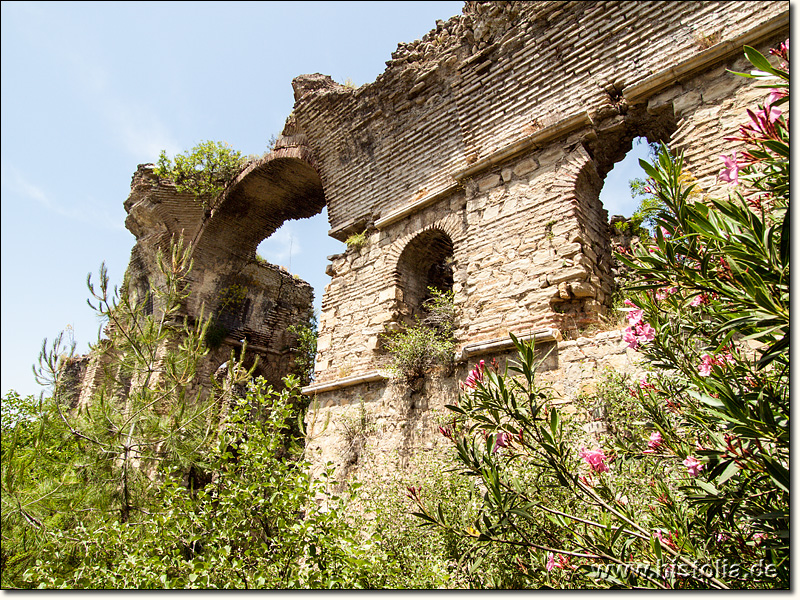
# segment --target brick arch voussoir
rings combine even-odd
[[[326,204],[324,190],[313,152],[307,146],[295,145],[277,149],[251,164],[230,183],[212,206],[209,214],[193,240],[196,257],[201,258],[208,253],[217,254],[227,245],[218,241],[233,235],[241,226],[257,224],[262,230],[248,233],[248,249],[255,253],[255,246],[288,220],[309,217],[319,213]],[[281,178],[286,174],[285,183]]]
[[[414,239],[423,234],[430,231],[439,231],[448,236],[454,247],[454,252],[457,247],[463,238],[463,228],[462,223],[457,214],[450,213],[444,217],[438,219],[422,228],[404,235],[399,238],[392,243],[386,254],[387,257],[386,264],[390,273],[396,268],[402,253]]]

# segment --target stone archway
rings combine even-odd
[[[454,247],[450,236],[441,229],[433,228],[422,232],[408,242],[399,256],[393,277],[396,284],[402,291],[402,299],[400,313],[407,319],[423,316],[425,301],[431,297],[431,288],[441,292],[452,291],[454,282]]]

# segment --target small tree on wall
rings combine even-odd
[[[208,209],[208,202],[222,192],[226,184],[239,174],[246,162],[246,158],[242,157],[241,152],[233,150],[227,143],[221,142],[203,141],[186,153],[175,155],[174,162],[166,156],[166,152],[162,150],[154,172],[159,177],[173,179],[179,192],[191,193],[197,201],[203,204],[204,209]]]
[[[436,365],[448,367],[452,365],[454,359],[455,343],[454,333],[455,321],[454,295],[452,291],[443,292],[431,287],[427,289],[431,297],[423,303],[424,318],[417,317],[413,325],[398,333],[385,336],[385,345],[391,356],[391,366],[394,373],[400,380],[410,383],[424,376],[428,369]]]

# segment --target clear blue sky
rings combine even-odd
[[[120,283],[135,239],[124,227],[124,205],[137,164],[155,161],[163,148],[171,154],[189,149],[201,140],[224,140],[245,154],[263,154],[272,135],[279,133],[293,105],[291,78],[303,73],[324,73],[343,83],[349,77],[357,86],[372,81],[383,71],[398,43],[418,39],[442,20],[461,12],[462,2],[198,2],[41,3],[3,2],[1,9],[2,143],[0,147],[2,174],[2,373],[1,394],[13,388],[23,395],[40,392],[30,371],[43,341],[71,325],[80,352],[96,339],[99,322],[86,302],[85,276],[105,261],[113,281]],[[326,256],[340,251],[343,245],[327,237],[326,215],[285,225],[259,248],[269,261],[284,265],[315,287],[317,309],[328,278],[324,273]],[[610,214],[631,214],[626,180],[639,173],[621,175],[622,184],[605,201]]]

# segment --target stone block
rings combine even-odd
[[[394,300],[401,301],[403,300],[403,294],[402,289],[398,286],[394,286],[384,290],[379,293],[379,302],[394,301]]]
[[[547,281],[548,285],[556,285],[562,282],[575,281],[584,281],[587,277],[587,273],[585,269],[572,267],[574,268],[563,269],[559,270],[554,273],[547,275]]]
[[[517,177],[521,177],[530,173],[537,169],[538,165],[536,161],[532,158],[528,158],[520,162],[514,167],[513,172]]]
[[[681,85],[675,85],[659,93],[648,100],[647,111],[652,114],[656,114],[664,110],[665,107],[670,104],[671,101],[683,91]]]
[[[699,92],[692,90],[681,95],[673,100],[673,108],[675,116],[681,116],[686,112],[700,105],[701,101],[701,96]]]
[[[740,86],[743,79],[733,74],[727,73],[709,85],[703,88],[700,95],[704,103],[711,103],[723,98],[730,96],[735,89]]]
[[[319,336],[317,342],[317,351],[322,352],[330,348],[333,339],[331,333],[327,333]]]
[[[585,282],[580,282],[576,283],[571,283],[569,288],[573,295],[578,298],[590,297],[594,297],[596,295],[596,291],[594,287],[589,283]]]
[[[483,178],[478,181],[478,189],[481,193],[486,191],[495,187],[501,183],[501,178],[499,174],[492,174]]]
[[[581,253],[582,249],[581,244],[575,243],[562,245],[557,247],[558,254],[563,257],[573,257]]]

